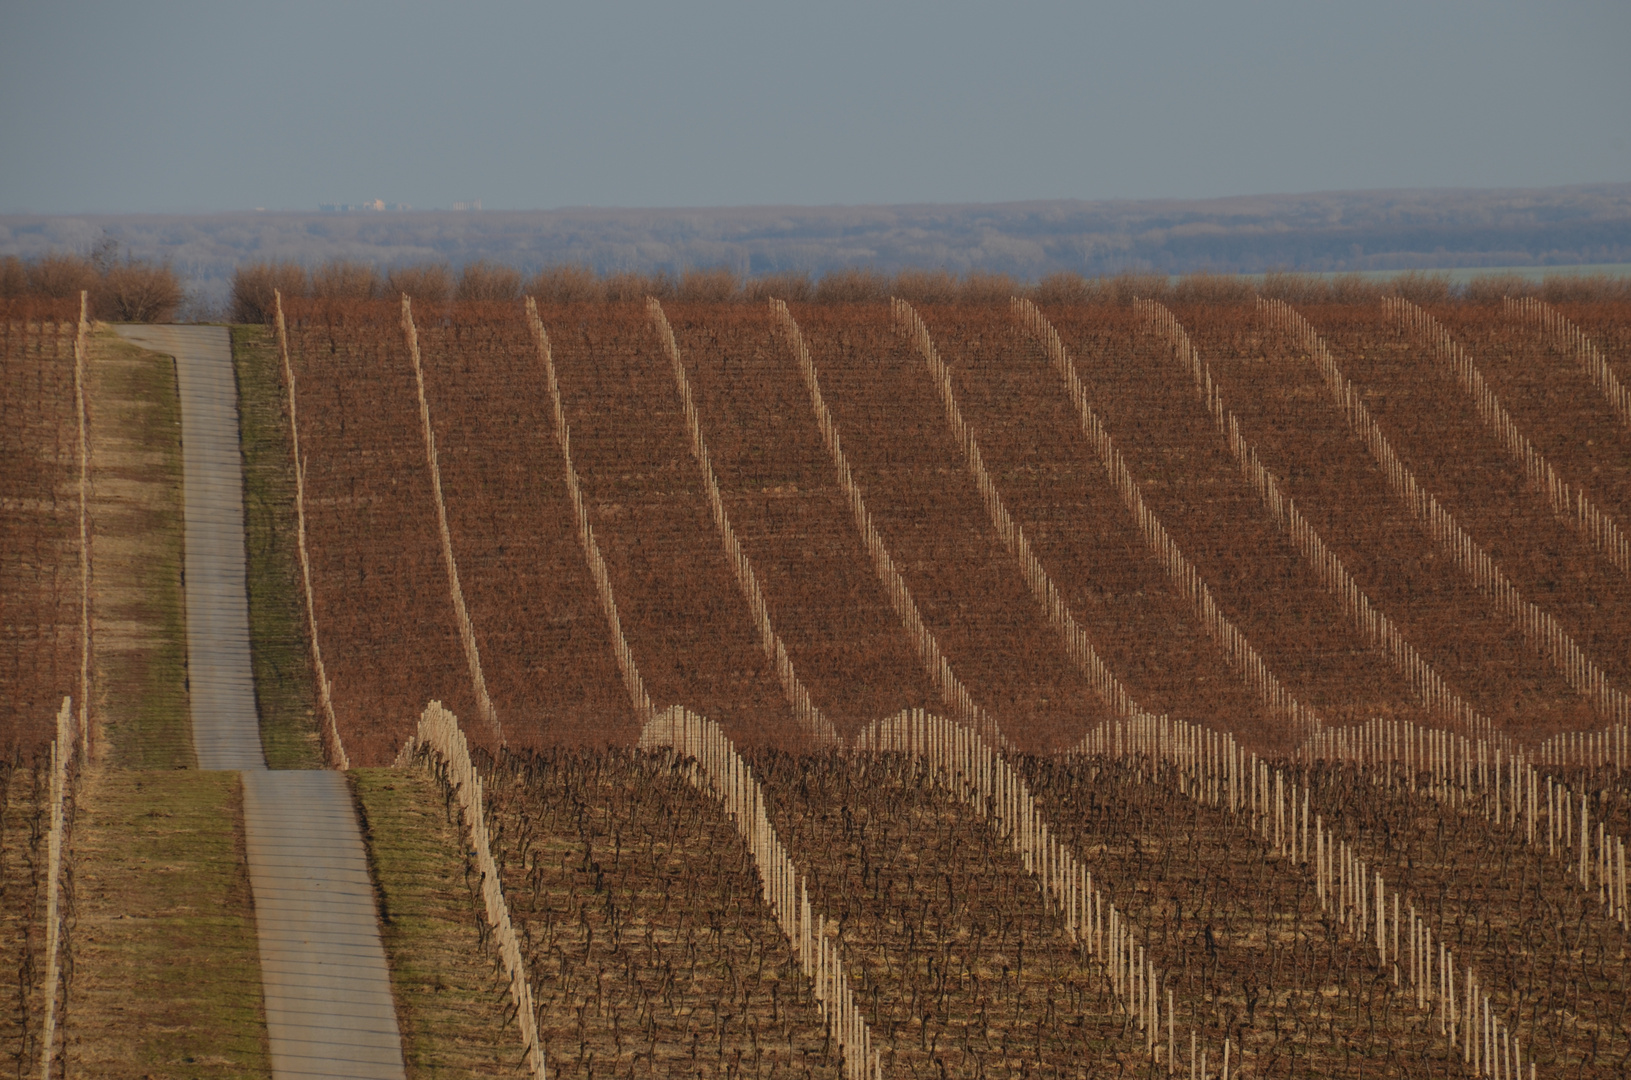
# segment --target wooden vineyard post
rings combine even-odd
[[[1226,406],[1209,367],[1171,311],[1154,300],[1142,300],[1137,306],[1150,328],[1169,342],[1178,366],[1192,377],[1197,395],[1208,410],[1242,476],[1326,591],[1337,600],[1343,612],[1371,649],[1386,659],[1407,681],[1423,704],[1445,716],[1457,728],[1470,732],[1491,730],[1490,721],[1477,715],[1469,703],[1453,690],[1392,621],[1362,590],[1339,556],[1330,548],[1289,497],[1284,494],[1276,477],[1262,462],[1255,447],[1244,436],[1237,418]]]
[[[1006,739],[997,724],[975,701],[953,671],[932,631],[926,626],[906,581],[900,573],[868,511],[841,444],[836,422],[824,401],[815,366],[799,328],[785,302],[773,299],[769,303],[779,326],[787,340],[807,390],[822,440],[837,474],[840,489],[850,507],[852,518],[891,608],[899,618],[923,668],[940,699],[959,720],[998,746],[1006,746]]]
[[[1388,297],[1384,302],[1386,312],[1398,327],[1426,345],[1471,398],[1484,426],[1523,471],[1528,484],[1544,497],[1555,514],[1626,576],[1631,576],[1631,544],[1614,518],[1596,505],[1581,487],[1562,479],[1545,456],[1521,430],[1477,368],[1473,360],[1440,323],[1422,308],[1401,297]]]
[[[840,738],[797,675],[784,643],[775,629],[757,575],[732,526],[704,438],[699,415],[676,340],[659,300],[647,297],[647,311],[671,366],[681,400],[690,449],[701,473],[713,521],[740,590],[749,609],[765,655],[773,665],[803,738],[816,748],[839,746]]]
[[[349,770],[349,761],[338,730],[332,695],[332,685],[327,676],[320,645],[307,543],[305,512],[305,482],[306,462],[301,450],[297,414],[295,377],[290,359],[286,326],[280,291],[274,290],[276,332],[282,365],[296,485],[295,505],[297,545],[311,654],[320,707],[323,713],[322,740],[329,765],[342,770]]]
[[[406,293],[401,299],[401,323],[415,378],[428,469],[431,481],[442,553],[448,580],[448,587],[477,705],[483,719],[502,744],[503,730],[486,687],[478,646],[462,592],[456,560],[453,550],[429,405],[425,389],[418,338],[411,311],[411,301]]]
[[[79,564],[80,572],[79,695],[78,736],[81,764],[87,762],[90,750],[90,730],[88,718],[91,633],[89,589],[90,572],[89,523],[87,513],[89,459],[85,386],[88,357],[88,291],[81,290],[79,315],[74,347],[74,384],[77,436]]]
[[[1031,300],[1015,298],[1010,302],[1014,317],[1040,345],[1061,378],[1077,414],[1081,431],[1098,455],[1101,464],[1148,547],[1160,563],[1172,583],[1195,610],[1207,635],[1220,646],[1232,670],[1269,710],[1290,721],[1297,737],[1311,740],[1323,726],[1319,715],[1292,696],[1252,643],[1223,610],[1206,581],[1145,501],[1141,488],[1112,437],[1088,401],[1087,391],[1057,331]],[[950,392],[949,378],[942,394]]]
[[[1517,623],[1532,648],[1545,659],[1613,725],[1631,720],[1631,698],[1608,684],[1606,675],[1552,615],[1525,598],[1493,558],[1466,532],[1454,515],[1421,485],[1372,416],[1358,389],[1344,376],[1321,337],[1308,322],[1287,303],[1258,299],[1258,306],[1270,326],[1290,334],[1310,356],[1337,408],[1386,476],[1389,487],[1435,543],[1490,601],[1497,612]]]
[[[56,1048],[56,1029],[61,978],[62,908],[61,895],[64,834],[66,827],[65,804],[69,789],[78,772],[71,767],[76,757],[74,745],[77,727],[70,696],[64,698],[56,717],[55,737],[50,747],[49,822],[47,837],[45,974],[40,1069],[41,1080],[50,1080]]]
[[[486,921],[494,935],[503,972],[507,978],[529,1073],[538,1080],[546,1080],[544,1053],[538,1033],[534,997],[520,943],[510,917],[498,867],[492,854],[484,805],[482,780],[469,755],[468,744],[455,716],[436,701],[431,701],[421,715],[415,737],[405,750],[408,757],[421,746],[445,763],[448,784],[458,804],[465,833],[481,877],[481,891]]]

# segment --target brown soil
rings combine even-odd
[[[617,670],[609,633],[574,525],[541,365],[528,328],[511,308],[506,317],[430,324],[419,333],[450,527],[463,591],[479,643],[484,677],[509,743],[518,746],[631,741],[636,732],[632,711]],[[480,724],[465,725],[480,737]]]
[[[1257,742],[1283,734],[1284,720],[1273,716],[1233,670],[1147,546],[1095,450],[1081,431],[1079,418],[1052,363],[1004,310],[952,309],[926,315],[942,355],[951,367],[965,416],[975,428],[1011,511],[1018,514],[1044,563],[1113,668],[1124,676],[1146,709],[1228,728]],[[1129,430],[1117,426],[1129,410],[1135,417],[1162,386],[1162,372],[1127,358],[1131,328],[1119,320],[1103,335],[1068,321],[1060,327],[1099,416],[1111,429],[1149,503],[1191,560],[1211,571],[1237,551],[1279,571],[1277,586],[1305,585],[1272,561],[1280,547],[1241,501],[1231,472],[1207,457],[1212,448],[1175,420],[1158,433],[1157,445],[1176,444],[1172,471],[1143,468],[1151,433],[1141,425]],[[1198,544],[1182,511],[1221,507],[1228,526],[1208,532]],[[1208,577],[1220,602],[1234,609],[1239,568],[1225,565],[1229,575]],[[1180,397],[1158,402],[1176,418],[1191,420]],[[1105,353],[1119,357],[1120,378],[1106,386]],[[1309,691],[1293,682],[1293,691],[1306,698]],[[1286,605],[1298,611],[1317,606]]]
[[[1090,1071],[1148,1069],[1149,1053],[1111,997],[1107,983],[1071,939],[1010,846],[936,784],[919,765],[897,755],[866,759],[765,754],[754,763],[765,783],[768,813],[797,865],[808,875],[811,906],[839,924],[836,933],[887,1076],[988,1075],[1078,1076]]]
[[[1378,969],[1374,955],[1321,911],[1311,876],[1263,843],[1239,818],[1182,794],[1171,776],[1151,778],[1143,767],[1040,758],[1026,763],[1032,786],[1061,835],[1082,858],[1107,898],[1129,913],[1173,991],[1179,1027],[1199,1029],[1215,1048],[1227,1031],[1248,1075],[1459,1075],[1425,1018]]]
[[[289,325],[291,358],[295,370],[302,451],[307,455],[306,517],[318,632],[343,744],[355,765],[385,764],[393,760],[429,699],[438,699],[462,718],[476,719],[470,675],[457,632],[437,528],[412,368],[400,327],[382,309],[374,321],[338,324],[297,319]]]
[[[1445,934],[1459,961],[1474,964],[1504,1022],[1525,1031],[1525,1055],[1533,1055],[1540,1069],[1588,1077],[1620,1076],[1631,1053],[1631,1019],[1626,1009],[1625,973],[1631,960],[1631,938],[1607,916],[1596,891],[1582,888],[1563,862],[1548,855],[1544,844],[1528,847],[1518,828],[1486,821],[1481,814],[1438,805],[1424,794],[1390,789],[1348,769],[1320,770],[1313,785],[1315,809],[1373,866],[1413,897],[1418,910]]]
[[[1631,628],[1631,580],[1616,573],[1584,539],[1558,519],[1542,496],[1528,485],[1521,469],[1482,425],[1472,401],[1441,366],[1422,356],[1422,348],[1384,323],[1379,309],[1362,306],[1306,312],[1327,341],[1347,377],[1364,391],[1373,415],[1427,490],[1432,491],[1497,562],[1526,597],[1551,612],[1618,686],[1631,685],[1631,652],[1626,651],[1627,628]]]
[[[490,773],[489,804],[508,901],[530,968],[551,1076],[720,1077],[838,1077],[839,1056],[790,945],[765,904],[746,848],[716,802],[699,794],[677,771],[651,755],[613,750],[596,753],[556,749],[537,756],[504,760]]]
[[[1212,419],[1193,391],[1193,379],[1177,368],[1170,347],[1128,310],[1120,318],[1061,312],[1058,326],[1092,395],[1093,404],[1121,448],[1150,505],[1214,591],[1219,603],[1289,690],[1331,723],[1356,722],[1376,715],[1413,716],[1417,706],[1406,685],[1381,658],[1369,650],[1240,473]]]
[[[776,333],[767,308],[722,309],[676,305],[666,309],[688,370],[716,475],[737,535],[745,546],[797,672],[845,738],[870,721],[937,702],[914,652],[873,571],[816,425],[807,392],[792,355]]]
[[[655,705],[683,704],[721,724],[740,743],[776,742],[791,733],[793,720],[775,675],[755,636],[748,611],[715,533],[699,472],[689,450],[672,371],[641,306],[629,304],[584,309],[577,318],[546,311],[578,470],[601,548],[609,568],[626,634]],[[571,513],[563,498],[560,514]]]
[[[22,323],[0,322],[0,683],[7,689],[0,697],[0,757],[32,756],[46,749],[54,735],[54,718],[65,696],[79,696],[80,579],[78,521],[77,422],[75,414],[73,341],[76,328],[72,322]]]
[[[1582,485],[1599,508],[1615,517],[1623,531],[1631,528],[1631,429],[1620,422],[1592,380],[1571,355],[1553,345],[1549,337],[1538,329],[1504,319],[1498,307],[1481,308],[1455,305],[1434,307],[1430,311],[1462,346],[1521,430],[1549,460],[1564,480]],[[1599,573],[1619,573],[1605,565]]]
[[[1017,564],[1001,546],[945,421],[944,412],[923,361],[891,330],[887,307],[825,308],[810,306],[794,310],[821,376],[822,389],[874,521],[955,672],[1016,745],[1032,750],[1061,749],[1074,743],[1108,710],[1086,678],[1072,666],[1026,588]]]
[[[1407,637],[1473,706],[1513,732],[1541,734],[1590,722],[1589,709],[1550,668],[1523,645],[1515,626],[1496,616],[1489,602],[1455,569],[1390,492],[1383,476],[1330,399],[1310,361],[1267,327],[1252,308],[1180,308],[1174,311],[1210,365],[1227,404],[1239,418],[1244,433],[1316,530],[1344,561],[1362,589],[1398,623]],[[1333,343],[1340,364],[1346,355]],[[1381,312],[1365,309],[1379,321]]]

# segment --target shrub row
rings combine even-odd
[[[186,297],[179,277],[168,265],[134,258],[88,257],[66,254],[51,254],[28,261],[15,256],[0,257],[0,300],[77,300],[81,291],[89,292],[92,313],[97,318],[125,322],[169,322]]]
[[[479,260],[456,272],[444,264],[419,264],[380,271],[366,264],[337,260],[308,271],[294,262],[260,262],[239,267],[232,282],[233,319],[248,322],[267,321],[274,289],[286,295],[338,300],[393,298],[405,293],[421,304],[454,301],[515,301],[528,294],[545,303],[631,302],[649,297],[682,302],[759,302],[772,297],[792,302],[839,303],[880,302],[894,296],[916,303],[1006,303],[1011,296],[1027,297],[1041,304],[1125,303],[1144,298],[1176,303],[1249,303],[1258,295],[1294,303],[1375,303],[1385,296],[1402,296],[1420,305],[1461,300],[1490,304],[1506,296],[1537,296],[1550,301],[1631,300],[1631,277],[1556,275],[1537,281],[1515,275],[1489,275],[1458,286],[1446,275],[1416,271],[1380,278],[1275,272],[1259,278],[1203,273],[1178,277],[1132,273],[1094,278],[1059,272],[1030,285],[1003,274],[910,270],[891,275],[865,268],[838,269],[817,277],[807,273],[787,273],[744,279],[728,269],[689,270],[681,274],[624,272],[601,275],[578,265],[550,267],[527,279],[516,269]]]

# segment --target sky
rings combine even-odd
[[[1631,181],[1631,2],[1531,2],[1157,0],[1149,3],[1003,2],[646,3],[401,2],[153,3],[0,2],[0,213],[182,212],[297,208],[378,199],[430,209],[478,199],[488,208],[810,205],[1174,197],[1405,187],[1514,187]]]

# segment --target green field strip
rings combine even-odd
[[[73,845],[75,913],[68,932],[74,955],[64,1016],[67,1039],[66,1064],[70,1074],[162,1077],[269,1076],[255,919],[244,848],[241,785],[236,772],[145,772],[114,769],[90,772],[79,796]]]
[[[523,1076],[522,1042],[509,1011],[508,987],[484,938],[476,890],[459,827],[437,782],[424,769],[357,769],[348,774],[360,814],[380,912],[381,934],[388,960],[408,1077]]]
[[[263,748],[270,769],[323,768],[307,626],[300,593],[295,508],[296,483],[279,361],[272,336],[264,326],[233,326],[232,349],[238,392],[244,481],[245,543],[252,661]]]
[[[90,504],[93,648],[92,753],[109,764],[138,769],[194,768],[186,684],[186,623],[182,576],[183,533],[180,405],[173,359],[128,344],[101,328],[92,339],[87,401],[91,462]]]

